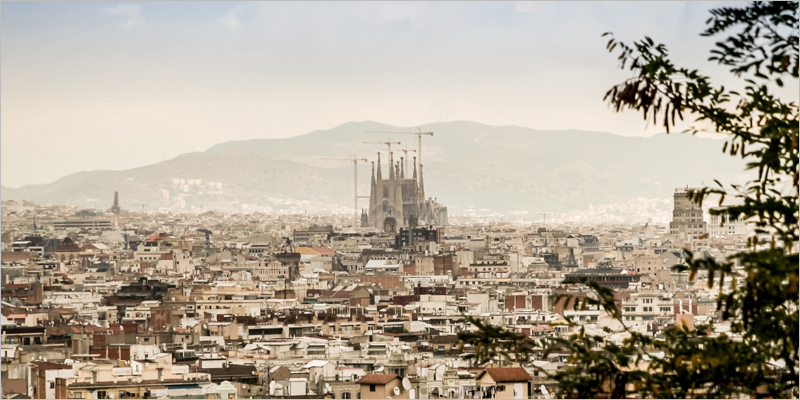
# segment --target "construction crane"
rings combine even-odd
[[[543,224],[546,224],[546,216],[549,215],[553,215],[553,214],[545,212],[541,213],[536,213],[539,214],[543,215]]]
[[[365,133],[371,133],[394,134],[413,134],[418,136],[418,148],[417,152],[418,156],[418,166],[421,170],[422,161],[421,154],[421,140],[423,135],[433,136],[433,132],[422,132],[420,127],[417,132],[396,132],[374,131],[369,131]]]
[[[141,205],[142,207],[142,211],[143,213],[146,212],[145,209],[145,207],[148,205],[144,203],[131,203],[137,205]]]
[[[124,249],[127,250],[128,250],[129,243],[129,239],[128,228],[126,224],[123,230],[124,244]]]
[[[393,144],[397,144],[398,145],[402,143],[398,142],[392,142],[387,140],[386,142],[362,142],[365,144],[383,144],[387,146],[387,154],[390,154],[391,152],[391,145]]]
[[[213,233],[209,230],[205,229],[197,229],[197,231],[205,234],[206,240],[205,246],[206,248],[206,258],[208,258],[210,254],[210,249],[211,245],[210,236]]]
[[[358,184],[357,163],[360,161],[366,162],[369,161],[365,158],[359,158],[354,154],[354,158],[320,158],[320,160],[333,160],[348,161],[354,164],[354,213],[355,221],[354,226],[359,223],[358,206]],[[369,196],[360,196],[363,198],[369,198]]]
[[[406,145],[405,149],[398,150],[404,152],[405,156],[405,168],[406,174],[410,174],[410,171],[408,167],[408,159],[409,161],[408,153],[411,152],[417,152],[417,150],[408,150]]]

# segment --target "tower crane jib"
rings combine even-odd
[[[417,132],[399,132],[377,131],[369,131],[365,133],[397,134],[410,134],[417,135],[418,139],[418,145],[417,154],[418,158],[417,160],[418,164],[417,166],[421,168],[422,163],[421,150],[421,141],[423,135],[433,136],[433,132],[429,131],[430,132],[422,132],[420,127]],[[389,150],[391,152],[390,147]]]

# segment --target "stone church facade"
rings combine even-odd
[[[362,226],[369,226],[375,228],[383,229],[386,218],[390,216],[395,220],[397,229],[409,226],[409,221],[415,218],[414,225],[429,225],[444,226],[448,225],[447,216],[447,208],[440,204],[434,199],[425,197],[424,180],[422,171],[423,167],[420,163],[418,175],[416,157],[414,157],[414,168],[411,177],[407,179],[402,156],[400,161],[394,161],[393,153],[389,153],[388,168],[388,178],[384,180],[380,154],[378,152],[377,172],[373,161],[370,195],[370,201],[368,213],[362,216]]]

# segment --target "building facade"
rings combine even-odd
[[[735,220],[731,220],[728,214],[723,214],[721,215],[710,215],[708,228],[708,232],[711,237],[715,237],[740,236],[749,234],[748,225],[740,217]],[[721,211],[726,208],[722,207],[716,209]]]
[[[673,215],[669,230],[671,235],[675,235],[680,240],[688,241],[702,239],[700,236],[704,235],[707,231],[706,223],[703,219],[703,211],[701,207],[686,197],[688,188],[677,188],[674,193],[674,202]]]
[[[403,161],[395,162],[393,158],[393,153],[389,153],[389,178],[384,180],[382,169],[380,153],[378,153],[377,174],[373,163],[370,196],[370,203],[368,215],[362,218],[362,222],[374,228],[383,228],[385,219],[391,215],[396,220],[396,228],[409,226],[409,221],[414,215],[419,225],[430,225],[447,226],[447,208],[440,204],[434,199],[425,197],[424,181],[421,164],[417,174],[416,157],[414,159],[414,169],[411,178],[406,178],[406,173]]]

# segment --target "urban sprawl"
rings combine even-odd
[[[465,318],[473,317],[534,338],[568,336],[579,329],[619,344],[628,336],[620,321],[591,306],[579,310],[553,300],[561,294],[580,299],[594,294],[587,286],[562,282],[582,278],[613,289],[624,322],[630,329],[657,336],[672,326],[714,323],[710,336],[730,332],[729,322],[717,321],[716,295],[731,279],[710,286],[701,273],[693,280],[670,267],[683,263],[687,249],[696,257],[722,259],[745,248],[750,229],[743,221],[721,221],[685,198],[687,188],[675,189],[672,222],[629,224],[479,222],[447,215],[447,208],[425,194],[421,165],[393,161],[389,151],[388,172],[373,164],[369,205],[360,215],[286,215],[202,213],[178,214],[121,209],[117,192],[107,211],[9,200],[2,203],[2,389],[4,398],[122,399],[127,398],[330,398],[341,399],[374,398],[428,399],[437,398],[551,398],[555,383],[539,371],[558,371],[567,363],[569,354],[535,354],[529,363],[498,359],[482,365],[464,359],[476,349],[459,344],[458,333],[475,329]]]

